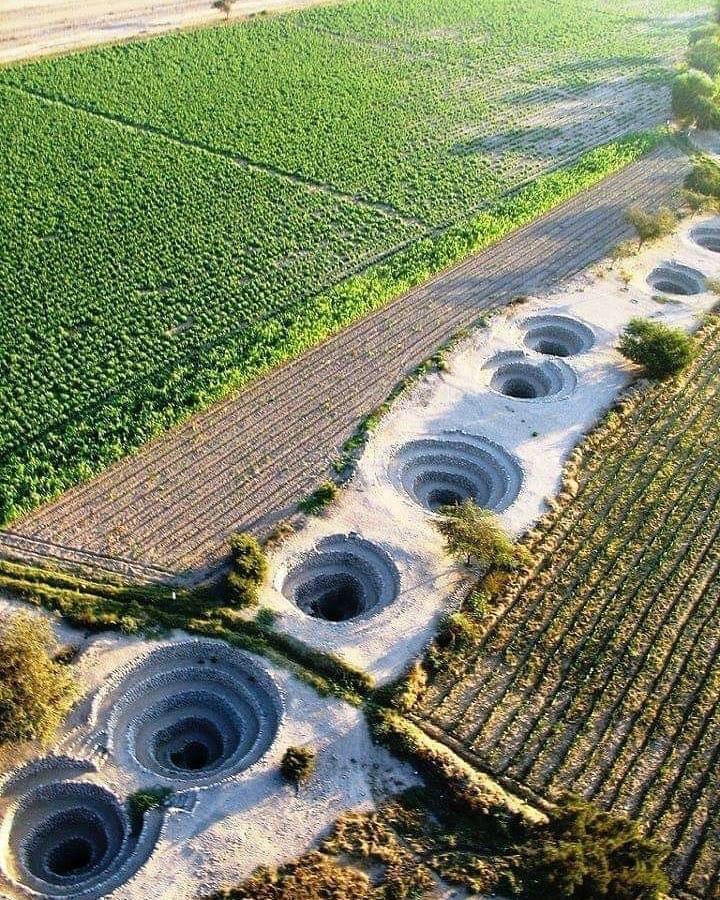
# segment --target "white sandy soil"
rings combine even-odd
[[[710,219],[706,216],[684,221],[676,234],[612,265],[605,264],[550,293],[538,295],[499,314],[456,348],[448,358],[448,371],[428,377],[395,404],[372,437],[362,457],[355,478],[328,512],[290,539],[274,554],[272,582],[261,601],[278,614],[277,627],[324,651],[332,652],[372,673],[380,682],[398,675],[432,638],[439,617],[456,606],[462,586],[461,570],[443,558],[441,542],[432,525],[432,517],[409,496],[393,476],[392,461],[397,450],[409,440],[438,436],[449,430],[484,436],[512,452],[521,463],[524,479],[518,499],[501,515],[502,523],[516,536],[527,530],[547,509],[546,499],[558,491],[562,466],[569,452],[640,372],[614,349],[618,336],[630,318],[641,316],[692,329],[702,313],[717,303],[718,297],[709,291],[663,302],[645,280],[655,266],[669,259],[687,265],[712,278],[720,275],[720,256],[695,244],[690,237],[691,228]],[[355,532],[387,549],[400,569],[401,588],[398,600],[374,614],[337,624],[308,616],[281,593],[286,572],[325,535]],[[563,399],[516,400],[494,392],[489,385],[491,372],[483,366],[498,352],[522,349],[522,320],[541,313],[555,313],[576,318],[592,328],[597,343],[588,352],[562,360],[574,369],[578,386]],[[528,357],[541,362],[550,358],[528,351]]]

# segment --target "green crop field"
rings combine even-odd
[[[670,870],[676,887],[693,897],[714,898],[720,876],[720,837],[715,816],[719,803],[720,715],[720,488],[718,367],[720,363],[720,322],[712,317],[702,330],[698,357],[689,371],[674,382],[659,383],[587,439],[577,477],[578,496],[561,507],[527,540],[536,560],[530,574],[499,590],[493,600],[493,619],[476,645],[450,663],[423,696],[418,713],[459,741],[494,774],[508,776],[547,796],[571,789],[613,810],[639,819],[673,848]]]
[[[667,116],[667,75],[703,5],[686,0],[531,1],[520,5],[503,0],[365,0],[98,50],[0,70],[0,364],[0,520],[7,521],[105,465],[230,389],[315,342],[388,298],[633,159],[652,142],[626,136],[653,128]]]

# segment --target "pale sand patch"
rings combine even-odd
[[[448,371],[426,378],[393,406],[367,445],[353,481],[327,513],[287,541],[271,558],[273,576],[261,602],[278,614],[277,627],[325,652],[333,652],[383,681],[398,675],[432,638],[440,616],[457,606],[463,585],[461,569],[444,559],[441,542],[432,525],[432,516],[411,497],[394,474],[394,456],[409,441],[438,437],[450,431],[483,436],[513,454],[522,467],[523,481],[518,497],[501,515],[502,523],[516,536],[529,528],[548,508],[545,500],[558,492],[563,464],[569,452],[640,372],[614,349],[618,336],[631,317],[642,316],[690,329],[696,325],[699,315],[716,304],[717,297],[709,292],[659,303],[645,278],[657,265],[669,260],[694,268],[706,276],[720,275],[720,255],[696,245],[690,238],[691,229],[711,219],[706,216],[684,221],[675,235],[642,250],[639,255],[582,274],[565,285],[496,314],[488,326],[475,332],[449,355]],[[330,622],[307,615],[281,592],[286,575],[325,535],[356,532],[387,550],[401,573],[399,599],[373,613],[345,622]],[[579,319],[593,330],[596,344],[586,352],[563,359],[578,380],[574,389],[537,400],[517,400],[495,392],[489,387],[493,371],[485,366],[496,355],[525,349],[528,361],[538,363],[551,359],[523,348],[525,318],[550,313]]]
[[[375,794],[400,790],[418,782],[413,771],[373,744],[361,711],[343,702],[319,695],[287,671],[253,655],[251,659],[271,676],[283,699],[284,713],[276,738],[267,753],[247,770],[216,786],[185,792],[180,805],[193,808],[170,808],[151,857],[136,875],[110,895],[119,898],[196,898],[243,879],[260,864],[272,865],[301,854],[327,831],[345,809],[373,809]],[[138,638],[103,634],[90,639],[74,667],[85,697],[70,717],[53,751],[73,757],[94,759],[98,772],[81,777],[113,790],[121,799],[136,789],[154,784],[152,774],[117,765],[112,755],[102,762],[83,745],[92,695],[115,672],[153,649],[189,639],[178,632],[167,641],[151,642]],[[287,746],[310,743],[318,752],[317,771],[310,783],[298,792],[279,777],[279,763]],[[82,636],[57,622],[63,640]]]

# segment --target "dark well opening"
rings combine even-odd
[[[170,759],[173,765],[178,768],[191,771],[201,770],[208,765],[210,754],[207,746],[199,741],[189,741],[180,748],[173,751],[170,755]]]
[[[336,583],[324,590],[312,603],[312,615],[329,621],[338,622],[349,620],[363,612],[364,605],[362,595],[359,587],[353,579],[343,578],[338,578]]]
[[[522,399],[535,399],[537,396],[537,391],[534,385],[522,378],[511,378],[503,382],[501,391],[504,395],[515,398]]]
[[[93,850],[90,842],[83,838],[73,837],[63,842],[53,849],[48,857],[47,864],[50,871],[61,877],[75,874],[89,867],[93,861]]]
[[[460,505],[469,495],[449,488],[437,488],[429,492],[427,496],[427,504],[431,510],[436,511],[444,506]]]
[[[565,357],[570,356],[572,351],[567,345],[559,341],[555,341],[551,339],[545,339],[541,338],[536,342],[534,349],[538,352],[545,355],[550,355],[558,357]]]

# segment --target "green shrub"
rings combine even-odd
[[[259,589],[267,577],[268,567],[267,559],[258,541],[250,535],[242,533],[231,535],[229,542],[231,551],[232,566],[225,583],[227,600],[234,606],[242,608],[257,604],[259,597]]]
[[[678,121],[684,124],[694,124],[703,129],[716,127],[720,122],[720,114],[717,101],[717,88],[712,78],[706,72],[691,69],[677,75],[672,86],[672,105],[673,111]]]
[[[691,192],[718,199],[720,199],[720,167],[710,159],[706,158],[701,158],[695,162],[692,170],[685,179],[685,187]]]
[[[127,800],[128,813],[133,830],[137,832],[141,829],[146,812],[152,809],[160,807],[165,805],[168,799],[173,793],[171,789],[166,787],[157,787],[155,788],[147,788],[138,790],[129,796]]]
[[[720,72],[720,44],[716,37],[705,37],[693,43],[688,51],[686,58],[687,63],[691,69],[695,69],[706,73],[713,78]]]
[[[258,584],[244,577],[232,570],[226,577],[226,595],[228,602],[237,608],[244,608],[257,605],[259,598],[259,588]]]
[[[336,499],[338,491],[337,485],[329,481],[326,481],[307,497],[302,500],[298,503],[298,509],[308,515],[318,515],[332,502]]]
[[[540,898],[552,897],[582,900],[597,900],[602,897],[611,900],[655,900],[667,892],[669,885],[663,866],[669,851],[668,847],[644,837],[638,825],[625,818],[608,814],[578,798],[568,797],[563,800],[551,817],[547,828],[542,829],[540,844],[527,849],[525,855],[528,870],[524,877],[528,895]]]
[[[238,533],[231,536],[230,545],[234,571],[239,575],[259,585],[263,583],[267,575],[268,569],[267,559],[259,543],[253,536],[243,533]]]
[[[289,746],[283,756],[280,769],[283,777],[297,787],[309,780],[315,771],[316,759],[316,752],[314,748],[307,746]]]
[[[625,357],[636,363],[645,367],[650,377],[662,379],[679,372],[689,364],[694,355],[694,341],[684,331],[644,319],[635,318],[626,326],[618,348]]]
[[[50,624],[44,619],[23,612],[0,619],[0,745],[30,740],[48,744],[70,709],[76,696],[76,689],[70,672],[65,665],[52,659],[58,648]]]
[[[471,499],[467,499],[461,504],[441,507],[440,517],[435,524],[437,529],[445,539],[447,551],[451,556],[464,560],[469,566],[474,559],[480,566],[487,567],[492,566],[511,569],[516,567],[522,560],[522,551],[504,531],[497,518],[491,511],[481,508]]]
[[[462,651],[476,644],[482,635],[482,630],[475,621],[462,612],[455,612],[445,617],[442,621],[436,640],[437,644],[443,649],[451,649],[455,651]]]
[[[629,209],[626,214],[626,219],[636,230],[641,244],[648,241],[657,240],[672,233],[677,223],[676,216],[670,208],[663,207],[654,213],[647,212],[636,206]]]

